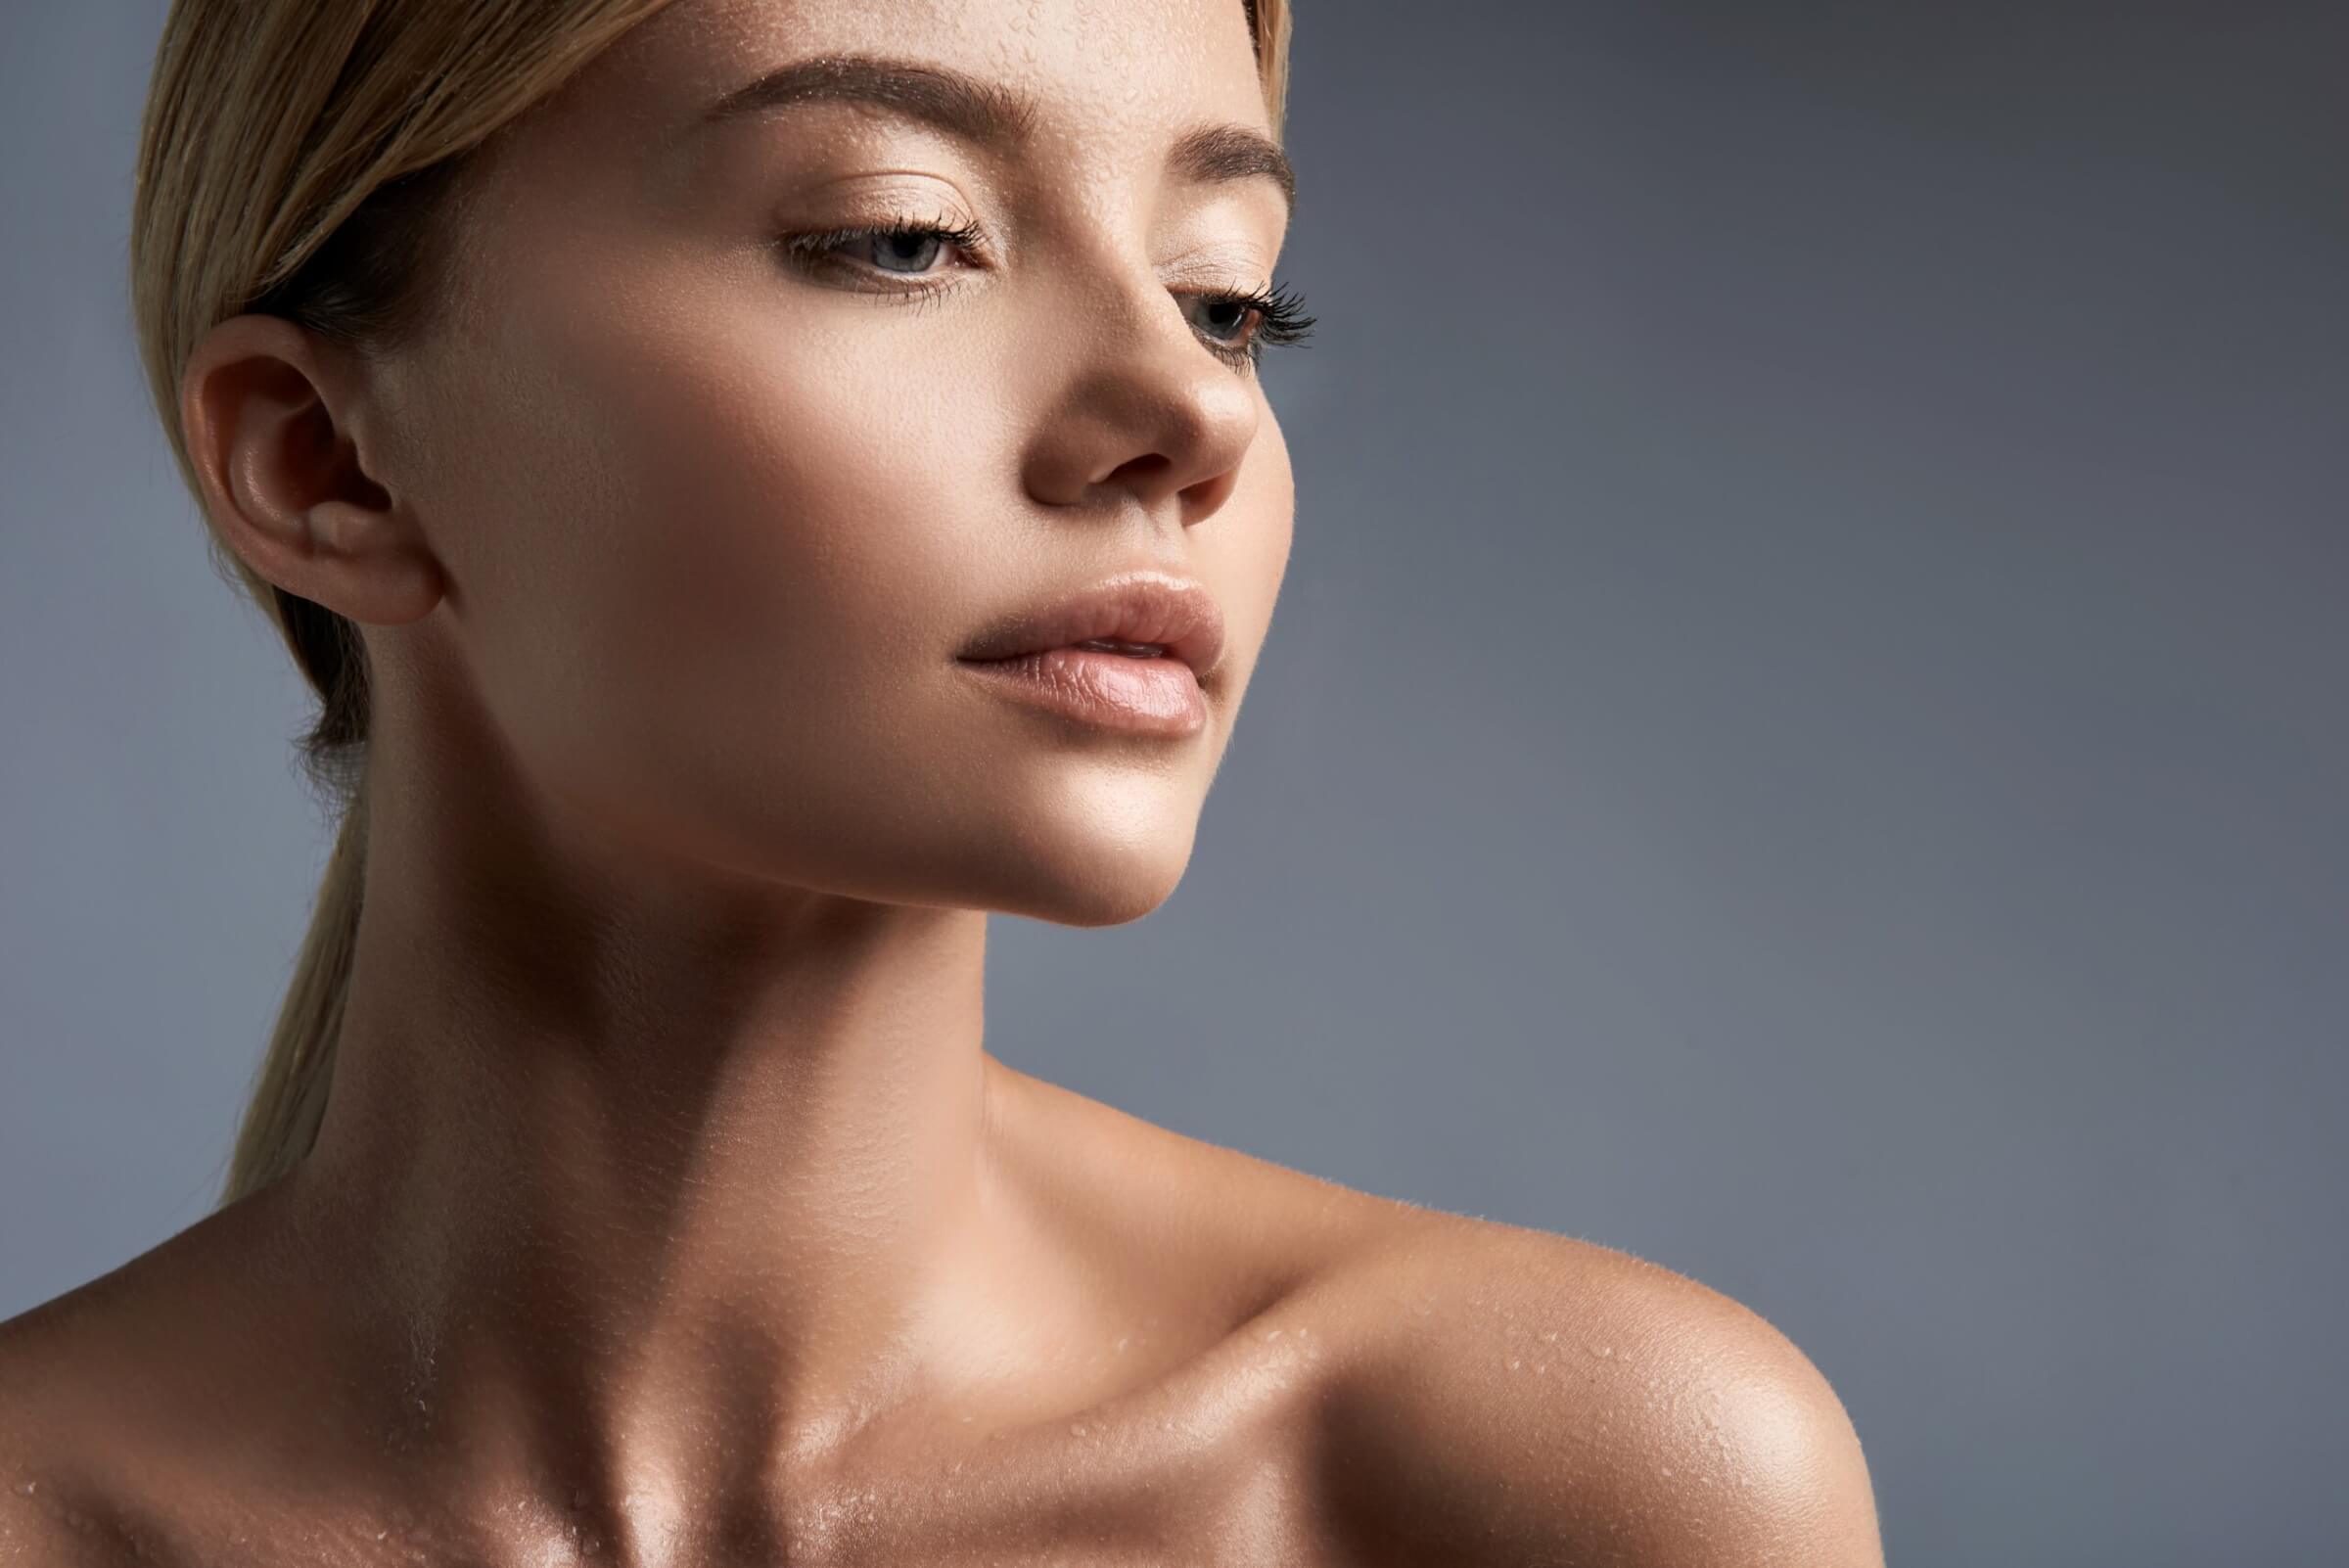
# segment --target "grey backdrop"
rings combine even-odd
[[[990,1043],[1006,1060],[1173,1127],[1383,1194],[1590,1238],[1674,1267],[1752,1305],[1800,1344],[1837,1385],[1865,1442],[1895,1564],[2338,1564],[2348,1092],[2349,668],[2343,69],[2349,6],[2255,3],[1305,2],[1290,124],[1303,197],[1284,269],[1322,319],[1315,341],[1267,361],[1301,484],[1293,573],[1185,883],[1145,922],[1098,933],[997,921]],[[211,575],[139,383],[121,284],[134,130],[161,4],[9,5],[0,33],[0,1317],[112,1268],[203,1214],[306,914],[326,838],[290,761],[306,697],[280,646]]]

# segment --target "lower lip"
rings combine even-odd
[[[1206,723],[1204,695],[1188,664],[1169,656],[1137,657],[1103,651],[1063,647],[1007,659],[987,661],[962,660],[958,663],[995,684],[1007,697],[1095,725],[1128,732],[1183,736],[1197,733]]]

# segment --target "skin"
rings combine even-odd
[[[255,571],[361,624],[376,677],[366,900],[332,1100],[315,1151],[294,1175],[0,1332],[0,1561],[215,1563],[1581,1562],[1879,1564],[1858,1440],[1818,1371],[1760,1318],[1687,1279],[1600,1247],[1375,1198],[1162,1130],[1002,1066],[982,1044],[987,912],[1095,926],[1138,919],[1173,892],[1265,637],[1289,555],[1295,491],[1280,430],[1255,374],[1218,358],[1190,291],[1268,287],[1290,213],[1274,181],[1182,184],[1162,169],[1174,135],[1204,119],[1267,129],[1241,9],[1227,0],[683,0],[628,35],[492,152],[465,213],[459,289],[425,337],[380,361],[344,355],[282,320],[240,316],[207,336],[185,379],[187,423],[214,520]],[[1142,564],[1200,578],[1221,605],[1228,640],[1196,736],[1084,730],[1003,703],[952,662],[992,622]],[[1036,100],[1035,143],[982,148],[870,108],[811,105],[695,133],[701,108],[778,63],[841,52],[950,65]],[[899,218],[979,223],[1001,247],[990,261],[909,248],[821,276],[791,270],[773,237]],[[886,264],[950,287],[917,303]]]

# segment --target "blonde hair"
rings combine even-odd
[[[341,820],[308,928],[241,1123],[219,1202],[224,1207],[280,1178],[309,1152],[325,1110],[363,896],[370,692],[363,643],[350,621],[266,581],[228,547],[205,505],[179,412],[180,384],[196,345],[217,323],[247,312],[286,317],[339,345],[362,350],[393,345],[422,322],[443,289],[452,203],[471,153],[569,81],[580,69],[667,0],[177,0],[163,23],[142,123],[129,237],[131,306],[151,392],[183,478],[207,524],[213,566],[269,616],[321,703],[317,719],[299,743],[308,776],[333,802]],[[1243,0],[1273,134],[1285,119],[1292,0]]]

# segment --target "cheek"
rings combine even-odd
[[[472,497],[458,508],[471,537],[457,570],[471,574],[473,656],[495,707],[532,752],[570,777],[591,770],[617,787],[630,769],[658,767],[672,784],[701,767],[762,780],[762,787],[813,796],[893,760],[889,747],[914,744],[928,666],[943,679],[954,643],[985,607],[972,601],[987,549],[985,484],[995,438],[977,414],[1001,402],[928,364],[891,362],[888,335],[863,322],[856,346],[798,336],[782,309],[754,323],[735,298],[720,305],[586,312],[576,303],[497,350],[528,373],[484,397],[473,420]],[[636,299],[675,299],[647,288]]]
[[[576,384],[602,482],[596,503],[604,524],[601,613],[662,639],[678,659],[705,644],[775,669],[853,667],[859,655],[885,651],[920,623],[919,609],[951,602],[960,560],[951,496],[969,493],[980,463],[971,427],[953,421],[912,366],[898,373],[882,358],[850,365],[793,345],[787,336],[714,331],[698,321],[676,323],[669,332],[596,344]]]

